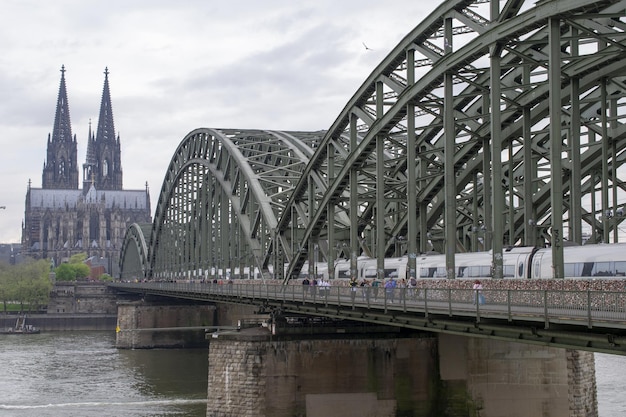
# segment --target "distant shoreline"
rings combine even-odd
[[[52,314],[26,314],[26,324],[32,325],[38,328],[43,332],[54,331],[77,331],[106,330],[115,331],[117,320],[117,314]],[[21,316],[20,314],[4,314],[0,313],[0,329],[9,328],[15,325],[17,318]]]

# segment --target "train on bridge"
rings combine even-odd
[[[572,279],[612,278],[626,278],[626,243],[614,243],[610,244],[594,244],[565,246],[563,250],[564,262],[564,277]],[[552,248],[522,247],[507,247],[503,252],[503,277],[509,279],[553,279]],[[489,279],[492,275],[492,263],[493,255],[491,251],[458,253],[455,256],[455,279]],[[334,260],[334,274],[330,276],[327,262],[316,262],[311,269],[308,262],[304,263],[299,276],[290,278],[299,280],[312,277],[325,280],[347,280],[351,278],[350,269],[350,260],[346,259]],[[416,279],[447,279],[445,255],[435,252],[416,255]],[[388,279],[392,278],[396,279],[409,278],[408,255],[399,257],[385,258],[383,278]],[[377,259],[359,255],[357,259],[357,280],[371,280],[377,277]],[[237,268],[216,271],[219,277],[230,279],[260,279],[261,275],[258,269],[250,277],[250,268],[246,267],[242,276]],[[273,269],[270,265],[270,275],[273,275]]]
[[[607,278],[626,278],[626,243],[614,243],[612,244],[589,244],[581,246],[564,246],[564,276],[572,279]],[[520,247],[508,247],[503,252],[503,277],[511,279],[549,279],[553,277],[552,248]],[[492,275],[492,251],[478,252],[457,253],[455,257],[455,277],[459,279],[489,279]],[[421,279],[447,279],[445,255],[433,252],[417,255],[416,260],[416,278]],[[319,261],[313,265],[312,274],[308,262],[305,262],[298,277],[292,277],[292,279],[303,279],[312,275],[319,279],[350,279],[350,260],[341,259],[334,261],[334,276],[329,276],[328,263]],[[386,258],[384,262],[384,279],[394,278],[400,279],[409,277],[408,264],[408,255],[400,257]],[[359,255],[357,262],[357,279],[371,280],[377,276],[377,259]],[[243,278],[249,278],[249,269],[246,267]],[[257,270],[253,278],[260,278]],[[240,277],[237,272],[234,277]]]

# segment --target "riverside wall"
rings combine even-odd
[[[94,331],[98,330],[114,331],[116,326],[117,314],[26,314],[26,324],[34,326],[45,332],[52,331]],[[10,328],[15,326],[18,317],[24,316],[22,315],[8,314],[10,315],[0,315],[0,329]]]
[[[115,293],[103,283],[93,282],[56,282],[51,290],[49,302],[47,308],[47,312],[51,314],[94,314],[117,315],[117,297]]]
[[[115,330],[117,318],[117,295],[103,283],[91,282],[56,282],[51,291],[46,313],[42,314],[26,313],[26,324],[35,326],[42,331],[68,331]],[[17,318],[25,314],[0,314],[0,329],[10,328],[15,326]]]

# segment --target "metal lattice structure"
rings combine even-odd
[[[349,258],[355,275],[359,255],[375,257],[382,275],[385,257],[408,255],[409,273],[414,275],[416,254],[434,250],[445,253],[449,279],[454,277],[454,253],[466,251],[493,250],[493,277],[502,277],[502,252],[508,245],[552,245],[555,277],[563,277],[562,246],[568,242],[617,242],[624,209],[624,183],[619,179],[626,143],[625,104],[626,1],[563,1],[481,0],[445,2],[408,34],[372,72],[326,132],[298,133],[198,129],[185,137],[168,167],[152,229],[147,258],[148,276],[157,278],[249,268],[280,278],[296,277],[307,260],[310,269],[316,261],[326,261],[331,274],[337,257]]]

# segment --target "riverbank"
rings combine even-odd
[[[117,322],[117,314],[26,314],[26,324],[34,326],[43,332],[52,331],[92,331],[96,330],[111,331],[115,330]],[[9,328],[14,326],[20,314],[0,314],[0,329]]]

